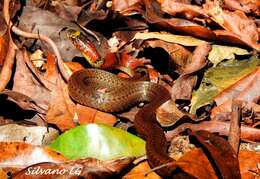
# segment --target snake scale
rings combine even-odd
[[[134,125],[138,134],[146,140],[146,151],[149,163],[152,168],[174,161],[167,155],[167,142],[163,130],[157,122],[155,114],[155,110],[162,104],[171,98],[171,97],[167,89],[160,85],[146,81],[139,81],[121,78],[109,72],[97,69],[85,69],[74,72],[69,79],[68,84],[69,94],[73,100],[83,105],[89,106],[105,112],[119,112],[141,102],[150,102],[139,110],[135,117]],[[165,177],[170,176],[175,167],[172,166],[166,166],[156,171],[158,174]]]

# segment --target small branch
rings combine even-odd
[[[228,141],[233,148],[236,153],[238,153],[239,148],[240,136],[240,130],[241,112],[241,106],[242,106],[240,102],[238,101],[233,101],[232,106],[232,112],[230,124],[229,134]]]
[[[21,30],[15,26],[12,26],[12,31],[16,34],[23,37],[28,38],[39,39],[45,42],[52,48],[53,52],[57,59],[57,63],[62,75],[66,81],[67,79],[68,81],[69,75],[66,70],[62,59],[59,51],[55,43],[48,37],[44,35],[37,34],[26,32]]]
[[[10,22],[9,6],[10,0],[4,0],[3,9],[3,16],[5,21],[8,26],[8,33],[9,39],[8,50],[0,75],[0,91],[3,91],[8,83],[10,79],[12,74],[12,70],[14,62],[15,56],[15,51],[17,48],[15,44],[13,43],[12,38],[10,34],[11,20]]]

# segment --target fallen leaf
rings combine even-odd
[[[55,87],[51,93],[51,97],[49,107],[46,115],[46,119],[48,122],[56,125],[63,131],[74,127],[75,125],[73,121],[75,109],[75,104],[74,104],[69,96],[67,86],[63,80],[60,76],[57,76],[56,82],[56,86]]]
[[[216,179],[217,177],[214,170],[205,154],[203,153],[201,149],[194,149],[185,154],[176,162],[179,168],[192,176],[196,178],[204,179],[213,178],[211,179]]]
[[[259,172],[260,154],[256,152],[241,150],[243,151],[239,151],[239,160],[241,176],[244,179],[254,179],[258,177],[259,173]]]
[[[171,70],[175,70],[175,69],[180,73],[182,72],[184,67],[187,65],[192,54],[186,49],[182,46],[177,44],[172,43],[161,40],[146,40],[145,42],[146,46],[154,48],[158,47],[162,48],[168,53],[170,58],[169,62],[169,66]]]
[[[136,166],[129,172],[121,178],[126,179],[133,179],[131,178],[140,179],[161,179],[161,177],[154,172],[148,173],[150,174],[145,175],[147,171],[151,170],[150,166],[149,166],[148,162],[142,162]]]
[[[123,12],[128,10],[132,7],[131,6],[133,7],[140,3],[142,1],[140,0],[122,0],[124,1],[120,0],[113,0],[112,3],[112,9],[116,11]],[[133,9],[134,11],[134,8]]]
[[[165,127],[174,125],[177,122],[186,115],[186,114],[179,110],[176,105],[172,100],[169,100],[162,105],[156,110],[156,114],[157,120],[160,124],[161,125]]]
[[[97,123],[108,124],[106,125],[113,126],[116,122],[117,120],[115,116],[111,114],[99,111],[95,109],[85,106],[78,104],[76,106],[76,112],[78,117],[78,121],[82,126],[82,124]]]
[[[26,53],[25,51],[18,51],[16,57],[16,70],[14,76],[14,84],[12,90],[27,96],[33,100],[39,106],[43,109],[47,111],[48,107],[50,99],[50,91],[39,83],[38,81],[33,75],[26,65],[24,60]]]
[[[1,25],[0,30],[0,66],[2,67],[4,63],[5,58],[7,54],[9,45],[9,36],[6,23],[5,24],[4,20],[2,16],[2,13],[0,13],[0,27]]]
[[[238,159],[235,152],[231,146],[226,140],[222,138],[217,135],[210,133],[206,131],[202,130],[203,131],[196,131],[198,132],[189,131],[190,135],[196,138],[202,146],[206,148],[206,150],[212,158],[218,169],[223,179],[235,178],[237,179],[241,178],[239,167]]]
[[[199,88],[195,91],[193,91],[192,95],[191,104],[190,113],[195,114],[196,114],[197,109],[198,109],[203,106],[213,103],[213,99],[219,92],[218,88],[216,86],[212,85],[206,85],[206,84],[202,82]]]
[[[142,33],[136,33],[133,39],[149,40],[150,39],[159,39],[167,42],[180,44],[186,46],[196,46],[204,44],[207,44],[208,42],[202,40],[189,36],[175,35],[170,33],[164,32],[146,32]]]
[[[212,31],[205,27],[190,21],[184,19],[178,18],[163,18],[162,13],[160,9],[160,5],[154,1],[150,0],[144,0],[144,4],[146,9],[145,13],[143,13],[143,15],[148,22],[152,24],[154,24],[162,28],[166,29],[170,31],[176,31],[190,35],[201,38],[209,40],[213,40],[217,37],[216,36]]]
[[[202,16],[206,16],[203,11],[201,7],[199,6],[193,5],[186,3],[170,0],[163,0],[161,3],[161,7],[162,11],[166,12],[167,13],[173,15],[171,16],[176,16],[177,14],[181,14],[183,16],[188,19],[192,19],[196,17]]]
[[[0,141],[3,142],[23,142],[34,145],[47,145],[60,134],[59,133],[56,129],[50,127],[32,126],[25,126],[14,124],[6,124],[8,125],[4,125],[0,126]]]
[[[210,68],[206,71],[203,79],[198,90],[196,90],[193,94],[191,102],[191,107],[190,112],[195,113],[197,109],[207,104],[211,104],[215,98],[215,100],[219,106],[222,94],[221,91],[226,91],[228,87],[234,84],[257,68],[258,63],[259,65],[259,61],[256,57],[250,58],[252,59],[240,61],[236,60],[228,60],[230,61],[220,63],[217,67]],[[219,97],[213,98],[218,95]],[[227,98],[223,99],[221,100],[223,101]],[[238,92],[237,90],[236,93]]]
[[[208,44],[201,44],[203,45],[198,45],[195,49],[192,55],[191,62],[185,66],[183,70],[183,74],[181,75],[185,75],[193,73],[199,70],[205,66],[207,62],[206,59],[207,55],[208,56],[210,49],[211,51],[211,46]]]
[[[54,41],[60,52],[63,60],[68,61],[70,61],[73,57],[77,56],[81,57],[82,56],[80,52],[74,47],[67,37],[67,31],[62,29],[66,28],[70,29],[81,30],[76,25],[63,19],[59,17],[55,14],[45,10],[30,6],[26,6],[23,8],[23,12],[20,18],[19,27],[20,28],[25,31],[45,35],[49,37]],[[28,39],[26,43],[29,47],[34,41],[32,40],[28,41]],[[40,41],[38,44],[41,45]],[[43,45],[43,49],[45,48]]]
[[[197,77],[195,76],[190,76],[186,75],[188,76],[182,76],[180,77],[176,80],[175,81],[172,87],[171,92],[172,99],[176,99],[189,100],[191,99],[192,91],[194,87],[195,86],[197,81]]]
[[[56,152],[55,152],[48,147],[41,147],[23,143],[19,142],[5,143],[7,142],[0,142],[0,163],[1,167],[6,168],[6,167],[13,168],[23,168],[28,166],[31,165],[42,162],[51,162],[58,163],[66,161],[66,159],[60,154]]]
[[[36,111],[41,114],[45,114],[46,112],[46,110],[37,105],[35,101],[29,97],[21,93],[15,91],[7,90],[7,89],[0,93],[0,95],[4,95],[8,96],[8,100],[12,101],[18,105],[20,107],[25,110],[32,110]]]
[[[96,158],[102,160],[106,160],[113,159],[121,157],[131,157],[140,156],[145,154],[145,142],[140,138],[136,136],[126,132],[120,129],[112,127],[102,124],[89,124],[85,125],[79,126],[68,131],[59,136],[50,146],[53,149],[60,152],[70,159],[74,159],[90,157]],[[77,150],[74,149],[77,148]]]
[[[258,42],[259,38],[256,25],[253,20],[249,18],[241,11],[234,11],[232,12],[225,10],[222,9],[219,4],[219,1],[215,0],[213,2],[211,1],[206,1],[206,3],[203,7],[206,12],[211,18],[213,20],[216,22],[226,30],[235,34],[240,37],[240,39],[246,43],[251,47],[259,51],[260,49],[260,45]]]
[[[214,67],[218,65],[221,61],[226,60],[234,60],[235,58],[235,54],[238,55],[247,55],[250,53],[246,50],[241,48],[228,46],[214,45],[212,45],[212,49],[209,54],[208,59],[213,63]]]
[[[201,122],[197,124],[185,123],[172,130],[167,132],[166,134],[167,140],[169,140],[174,137],[185,131],[188,128],[194,131],[205,130],[206,130],[212,133],[219,133],[219,135],[229,136],[229,131],[230,123],[228,122],[219,121],[215,120],[210,120],[212,121],[207,121]],[[242,125],[241,128],[241,139],[247,140],[248,141],[252,141],[259,142],[260,140],[260,133],[259,129]]]

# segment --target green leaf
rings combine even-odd
[[[209,43],[203,40],[198,39],[191,36],[187,36],[177,35],[165,32],[142,32],[144,33],[139,32],[137,33],[136,33],[133,39],[139,39],[143,40],[154,39],[159,39],[167,42],[180,44],[186,46],[196,46]]]
[[[235,54],[238,55],[247,55],[250,53],[246,50],[241,48],[235,47],[226,46],[216,45],[212,45],[212,49],[209,54],[208,59],[216,66],[222,61],[226,59],[227,60],[235,59]]]
[[[208,104],[211,104],[213,101],[214,96],[216,96],[217,95],[219,91],[217,87],[212,85],[206,85],[206,83],[201,83],[201,84],[198,90],[197,90],[192,93],[192,97],[191,104],[190,113],[195,114],[197,109]]]
[[[255,57],[253,57],[249,59],[251,60],[240,60],[242,61],[235,60],[231,60],[221,63],[219,66],[211,68],[210,69],[206,71],[203,82],[209,83],[218,87],[221,91],[233,84],[243,77],[251,72],[256,69],[257,65],[259,65],[259,59]]]
[[[214,99],[215,96],[225,89],[231,85],[235,83],[249,73],[256,69],[260,62],[258,58],[254,57],[253,57],[249,59],[251,60],[244,60],[240,61],[236,60],[231,60],[224,62],[220,63],[217,67],[214,67],[210,68],[206,71],[199,88],[195,91],[193,92],[192,96],[190,112],[195,115],[197,109],[205,105],[213,103]]]
[[[140,156],[145,154],[145,141],[138,137],[129,133],[118,128],[112,127],[102,124],[87,124],[89,125],[84,125],[73,128],[59,136],[50,146],[53,149],[65,155],[69,159],[75,159],[91,157],[101,160],[108,160],[123,157]]]

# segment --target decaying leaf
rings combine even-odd
[[[205,44],[209,43],[208,42],[189,36],[176,35],[164,32],[146,32],[144,33],[139,33],[135,34],[135,35],[133,39],[139,39],[143,40],[154,39],[159,39],[167,42],[180,44],[186,46],[195,46]]]
[[[219,64],[222,61],[226,59],[227,60],[234,60],[235,58],[235,54],[238,55],[247,55],[250,53],[246,50],[241,48],[236,47],[224,46],[216,45],[212,45],[212,49],[209,54],[208,58],[214,65],[215,66]]]
[[[76,107],[76,111],[78,119],[79,124],[81,124],[98,123],[106,124],[112,126],[116,123],[116,118],[114,115],[107,113],[99,111],[95,109],[77,104]]]
[[[204,5],[204,9],[209,16],[216,22],[226,30],[233,33],[238,36],[241,40],[253,48],[257,50],[260,50],[260,44],[258,43],[259,37],[256,25],[253,20],[249,18],[241,11],[236,11],[232,12],[224,10],[220,7],[219,2],[220,1],[215,0],[213,1],[209,1]]]
[[[190,129],[194,131],[205,130],[206,130],[212,133],[218,133],[221,135],[228,136],[229,134],[229,130],[230,124],[231,123],[227,122],[220,121],[214,120],[210,121],[205,121],[197,124],[185,123],[170,131],[166,133],[166,136],[168,139],[169,140],[174,137],[181,133],[187,129]],[[246,126],[242,125],[241,128],[241,139],[247,140],[248,141],[252,141],[259,142],[260,138],[259,139],[260,133],[260,131],[256,128]]]
[[[198,108],[204,105],[209,104],[213,102],[213,98],[217,95],[222,91],[233,84],[237,82],[242,78],[257,68],[258,63],[259,65],[259,60],[254,57],[249,60],[238,61],[236,60],[230,60],[226,62],[224,62],[215,67],[211,68],[207,70],[201,84],[200,85],[199,89],[194,92],[193,93],[192,101],[191,112],[195,113]],[[220,104],[219,103],[216,97],[217,104]]]
[[[46,115],[46,119],[48,122],[56,125],[63,131],[74,127],[75,125],[73,121],[75,108],[75,105],[70,98],[68,92],[67,86],[59,75],[56,80],[56,85],[51,94],[50,105],[49,103],[49,108]]]
[[[136,136],[126,132],[120,129],[101,124],[90,124],[79,126],[68,131],[59,136],[50,146],[53,149],[60,152],[70,159],[74,159],[90,157],[96,158],[101,160],[105,160],[114,159],[121,157],[131,157],[140,156],[145,154],[145,142],[140,138]],[[77,150],[74,149],[77,148]]]
[[[11,142],[13,143],[0,142],[0,157],[0,164],[2,168],[10,167],[17,168],[23,168],[37,163],[44,162],[51,162],[58,163],[66,161],[66,159],[60,154],[54,151],[47,147],[41,147],[28,144],[20,142]]]
[[[160,175],[159,177],[155,172],[152,172],[146,175],[146,173],[150,170],[151,170],[150,166],[149,166],[148,162],[142,162],[136,166],[128,173],[124,176],[123,175],[123,179],[129,179],[133,178],[138,179],[161,179]]]
[[[230,144],[224,139],[214,134],[210,133],[206,131],[199,131],[195,132],[191,132],[190,134],[195,137],[200,143],[202,145],[206,148],[209,153],[209,155],[213,158],[215,163],[217,166],[222,177],[223,178],[237,178],[237,179],[241,178],[239,167],[238,158]]]
[[[6,124],[8,125],[4,125],[0,126],[0,141],[3,142],[23,142],[34,145],[46,145],[48,144],[59,135],[59,132],[55,129],[50,127],[34,126],[24,126],[13,124]]]

